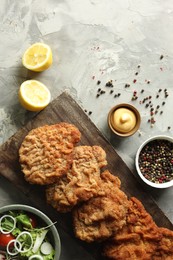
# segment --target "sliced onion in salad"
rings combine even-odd
[[[43,260],[43,257],[40,255],[34,255],[30,256],[28,260],[36,259],[39,260]]]
[[[6,258],[5,259],[5,254],[1,254],[0,252],[0,260],[5,260]]]
[[[42,254],[47,255],[51,254],[51,253],[53,249],[52,245],[48,242],[43,242],[40,249],[42,253]]]
[[[32,252],[35,253],[37,252],[40,247],[42,243],[45,238],[46,235],[48,231],[48,229],[43,230],[41,233],[38,233],[33,247]]]
[[[8,254],[12,256],[14,256],[18,254],[19,252],[17,248],[15,247],[15,243],[18,244],[18,248],[20,248],[21,250],[22,246],[21,244],[18,240],[17,242],[16,239],[14,239],[8,242],[10,243],[7,244],[7,248],[6,249]],[[14,244],[14,247],[11,247],[11,244]]]
[[[15,229],[16,225],[16,220],[13,216],[9,215],[3,215],[0,219],[0,232],[4,234],[9,234],[10,233]],[[4,220],[5,222],[5,218],[12,220],[12,224],[13,224],[12,228],[9,230],[7,230],[3,229],[2,223],[3,223]]]
[[[20,233],[17,237],[14,242],[14,246],[16,250],[20,253],[25,253],[29,251],[33,246],[33,239],[30,233],[26,231],[24,231]],[[28,248],[28,244],[26,244],[26,240],[27,240],[27,242],[29,237],[30,242],[29,240],[30,244]],[[22,236],[24,236],[24,239],[25,241],[22,241]],[[18,248],[19,243],[21,244],[21,248],[20,245]],[[27,236],[28,238],[26,239]],[[21,242],[20,240],[21,238]]]

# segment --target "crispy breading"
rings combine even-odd
[[[46,190],[46,194],[47,202],[59,211],[62,212],[67,212],[71,210],[76,204],[82,201],[85,201],[97,194],[99,188],[100,176],[100,169],[107,164],[105,151],[101,147],[97,146],[79,146],[74,148],[73,155],[73,160],[71,168],[63,178],[59,178],[56,183],[49,186]]]
[[[101,174],[102,181],[101,182],[99,191],[97,195],[88,201],[84,203],[73,211],[73,216],[74,230],[76,237],[87,242],[102,241],[108,238],[114,234],[117,230],[121,229],[126,222],[126,216],[128,208],[129,203],[127,197],[124,192],[119,189],[120,185],[120,182],[118,178],[114,176],[107,170]]]
[[[154,260],[172,260],[173,258],[173,231],[166,228],[159,228],[159,231],[161,235],[161,238],[158,244],[157,243],[157,248],[154,252],[152,258]]]
[[[145,260],[156,259],[152,257],[158,249],[158,244],[160,240],[161,242],[162,235],[157,226],[150,215],[145,209],[140,201],[133,197],[129,200],[130,204],[129,209],[127,215],[126,225],[120,230],[116,233],[114,237],[110,239],[105,246],[104,251],[104,256],[110,259],[121,260],[127,259],[128,260]],[[160,259],[165,259],[164,257]]]
[[[21,166],[21,168],[27,181],[33,184],[38,184],[43,185],[52,183],[56,181],[56,179],[64,175],[68,170],[71,166],[73,159],[72,153],[75,144],[80,141],[81,134],[79,130],[73,124],[63,122],[53,125],[47,125],[36,128],[30,131],[24,139],[19,150],[19,159]]]

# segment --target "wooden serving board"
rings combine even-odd
[[[173,230],[173,226],[172,224],[151,198],[144,190],[132,173],[110,144],[91,121],[81,108],[70,95],[64,92],[53,101],[52,101],[48,107],[39,113],[21,129],[16,132],[11,138],[0,147],[0,174],[11,182],[22,192],[27,196],[28,202],[31,201],[33,205],[44,212],[54,221],[58,220],[58,229],[62,230],[71,239],[75,240],[71,223],[70,214],[59,214],[50,206],[46,205],[44,188],[36,185],[31,185],[25,181],[21,172],[18,160],[18,151],[22,141],[29,131],[34,128],[47,124],[53,124],[64,121],[71,123],[78,127],[82,135],[80,145],[100,145],[106,151],[108,163],[107,169],[109,169],[111,173],[118,176],[121,180],[122,184],[122,188],[129,197],[134,196],[138,198],[144,205],[147,210],[153,217],[157,224],[160,226],[166,227]],[[90,259],[99,259],[98,251],[98,247],[81,242],[77,240],[77,241],[84,249],[88,251],[91,257]]]

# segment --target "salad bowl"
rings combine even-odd
[[[28,205],[16,204],[0,207],[0,259],[6,260],[7,259],[14,259],[21,260],[19,259],[40,260],[59,260],[60,255],[61,251],[61,244],[59,234],[55,226],[51,219],[42,212],[36,208],[32,207]]]

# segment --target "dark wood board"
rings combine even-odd
[[[82,109],[68,93],[64,92],[53,101],[52,101],[48,107],[39,113],[22,128],[19,130],[0,147],[0,174],[12,183],[23,193],[27,196],[28,200],[32,202],[32,204],[44,212],[54,221],[58,220],[58,228],[66,232],[70,239],[75,239],[73,233],[70,215],[68,214],[59,214],[50,206],[46,205],[44,188],[29,184],[25,181],[21,172],[18,160],[18,150],[24,137],[32,129],[47,124],[53,124],[64,121],[67,122],[72,123],[78,127],[82,134],[80,145],[100,145],[106,151],[108,163],[107,169],[109,169],[111,173],[118,176],[121,180],[122,184],[122,188],[129,197],[134,196],[138,198],[144,205],[147,210],[153,217],[157,224],[160,226],[166,227],[173,230],[173,225],[143,188],[123,161],[116,152],[115,150],[108,141],[96,127]],[[83,242],[77,241],[84,249],[88,251],[91,256],[91,259],[99,259],[97,250],[97,246],[89,245]]]

